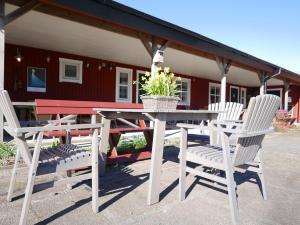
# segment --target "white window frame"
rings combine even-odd
[[[139,77],[141,74],[145,74],[146,72],[147,71],[137,70],[136,73],[136,103],[138,103],[138,102],[139,89],[141,88],[139,82]]]
[[[243,107],[246,108],[247,100],[247,88],[241,88],[240,91],[240,103],[243,104]],[[242,94],[243,90],[245,93],[245,97],[243,98],[245,98],[243,102],[242,99]]]
[[[240,99],[240,91],[238,86],[236,86],[230,85],[230,97],[229,95],[230,99],[230,102],[232,102],[231,96],[232,92],[231,90],[233,89],[237,89],[238,90],[238,94],[237,99],[239,103]]]
[[[180,101],[178,104],[178,105],[189,106],[190,106],[191,96],[191,79],[187,78],[181,78],[180,82],[182,82],[182,81],[187,83],[187,101],[185,102]]]
[[[282,109],[282,105],[283,95],[283,88],[267,88],[267,91],[272,91],[276,90],[274,91],[279,90],[280,92],[280,109]]]
[[[211,97],[210,99],[211,95],[211,88],[214,87],[219,87],[220,89],[220,100],[221,98],[221,85],[222,84],[218,83],[209,82],[208,97],[208,103],[211,104],[212,104],[211,101]]]
[[[64,82],[75,83],[82,84],[82,66],[83,62],[79,60],[76,60],[64,58],[59,58],[59,82]],[[76,66],[77,68],[77,74],[76,79],[65,77],[65,65],[69,65]]]
[[[116,67],[116,79],[115,96],[115,101],[118,102],[132,102],[132,69],[120,67]],[[119,98],[119,90],[120,82],[119,84],[120,77],[120,73],[127,73],[128,75],[128,85],[122,85],[124,86],[128,86],[128,97],[127,99]]]

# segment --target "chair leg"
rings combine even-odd
[[[267,200],[267,193],[265,181],[264,172],[263,165],[262,154],[262,150],[260,149],[258,153],[259,166],[259,170],[258,175],[260,179],[262,191],[264,201],[265,200]]]
[[[236,194],[236,182],[235,184],[233,173],[230,172],[226,170],[226,174],[228,193],[229,201],[231,213],[231,217],[232,217],[233,224],[239,224],[239,215],[237,199]]]
[[[182,201],[185,199],[186,195],[186,173],[186,157],[187,139],[187,131],[185,128],[181,128],[181,133],[180,154],[179,179],[179,200]]]
[[[15,183],[16,179],[17,168],[18,166],[18,162],[20,159],[20,153],[18,149],[17,150],[17,151],[14,165],[11,178],[9,188],[8,190],[7,201],[10,202],[12,201],[12,197],[14,190]]]
[[[25,196],[22,208],[21,216],[20,218],[19,225],[26,225],[27,217],[29,209],[31,199],[34,183],[35,178],[38,164],[38,161],[40,153],[41,144],[43,136],[43,135],[42,131],[38,136],[36,145],[34,151],[31,164],[29,168],[28,179],[26,188],[25,192]]]

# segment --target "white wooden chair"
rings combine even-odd
[[[235,225],[239,223],[239,217],[238,206],[236,196],[236,184],[234,180],[234,172],[238,167],[250,165],[251,164],[256,166],[256,171],[261,181],[264,200],[267,196],[263,172],[262,153],[262,142],[266,133],[270,131],[271,124],[276,112],[280,105],[280,100],[277,96],[271,95],[264,95],[251,98],[250,102],[242,123],[215,121],[210,122],[209,130],[210,129],[221,133],[221,145],[207,145],[203,146],[187,147],[187,128],[196,128],[196,125],[182,124],[178,124],[182,133],[180,149],[180,185],[180,191],[179,196],[180,200],[184,200],[186,188],[185,185],[186,172],[194,174],[227,186],[232,219]],[[210,168],[225,171],[226,176],[225,178],[216,174],[206,172],[203,170],[195,169],[187,166],[187,160]],[[237,145],[233,147],[229,145],[229,136],[234,133],[237,138]]]
[[[208,110],[213,111],[219,111],[220,113],[218,114],[217,121],[237,121],[239,120],[242,113],[243,108],[243,104],[234,102],[221,102],[219,103],[213,103],[208,105]],[[209,131],[210,130],[206,129],[209,125],[210,121],[205,121],[207,122],[207,126],[205,129],[205,125],[203,120],[200,124],[204,128],[200,129],[200,133],[207,135],[209,135]],[[211,143],[220,144],[220,134],[215,135],[215,140],[211,140]],[[235,138],[232,137],[230,141],[235,143]]]
[[[219,121],[232,120],[239,120],[243,108],[243,104],[234,102],[220,102],[222,103],[217,103],[209,104],[208,106],[208,110],[215,111],[222,111],[222,113],[219,113],[217,120]]]
[[[16,173],[18,162],[21,157],[29,168],[27,184],[25,192],[25,196],[20,219],[19,224],[22,225],[26,224],[26,221],[32,194],[35,177],[41,175],[65,171],[93,165],[93,180],[97,182],[91,184],[93,192],[98,192],[98,178],[97,174],[98,168],[98,130],[103,124],[95,124],[59,125],[60,126],[50,125],[39,127],[21,127],[13,107],[9,96],[7,90],[0,90],[0,107],[6,119],[5,130],[13,137],[17,147],[16,160],[13,170],[7,200],[11,201],[16,179]],[[41,145],[43,137],[43,132],[58,130],[70,130],[73,129],[93,129],[92,151],[75,145],[62,145],[45,149],[41,149]],[[37,140],[33,151],[30,150],[25,138],[29,133],[37,133]],[[88,174],[78,177],[71,177],[70,179],[90,179],[92,175]],[[95,199],[93,199],[92,204],[94,212],[96,212],[98,207]],[[62,123],[65,121],[59,121]]]

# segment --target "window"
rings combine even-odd
[[[59,58],[59,82],[66,82],[77,83],[82,84],[82,61],[75,60],[62,58]]]
[[[140,96],[145,94],[145,92],[146,91],[142,90],[142,84],[146,83],[145,82],[145,80],[142,80],[142,77],[146,75],[144,74],[147,72],[143,71],[137,71],[137,77],[136,81],[137,79],[136,88],[136,102],[138,103],[142,103],[142,101],[140,97]]]
[[[116,70],[116,101],[119,102],[132,102],[132,70],[130,69],[117,67]]]
[[[209,104],[216,103],[220,102],[221,89],[221,85],[216,83],[209,83]]]
[[[178,88],[178,97],[182,100],[179,103],[179,105],[190,105],[191,86],[191,80],[189,79],[183,78],[182,77],[180,81],[177,81],[178,85],[177,90]]]
[[[243,107],[246,108],[247,101],[246,98],[246,90],[248,89],[244,88],[241,88],[240,99],[240,103],[243,104]]]
[[[230,86],[230,100],[231,102],[235,102],[238,103],[239,101],[239,87],[235,86]]]

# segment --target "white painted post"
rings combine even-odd
[[[230,61],[217,57],[216,58],[216,62],[218,67],[220,71],[221,81],[221,95],[220,102],[226,102],[226,92],[227,76],[229,69],[230,65],[231,65]]]
[[[1,4],[0,7],[0,89],[4,89],[4,58],[5,54],[4,50],[5,44],[5,38],[4,21],[3,22],[4,14],[4,1],[1,1],[0,4]],[[3,113],[4,112],[0,111],[0,142],[3,142],[3,122],[4,124],[3,117]]]
[[[288,110],[288,105],[289,95],[290,81],[288,80],[284,80],[285,93],[284,100],[284,110]]]
[[[221,102],[226,102],[226,85],[227,81],[226,83],[227,79],[226,78],[227,74],[223,73],[222,75],[221,73]]]
[[[260,95],[264,95],[266,91],[266,88],[265,77],[264,73],[258,73],[259,78],[260,82]]]

